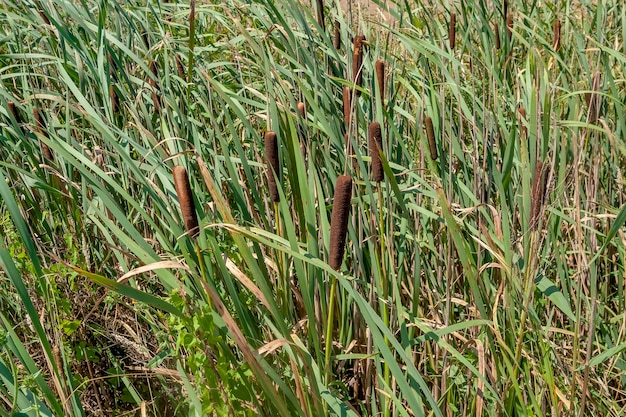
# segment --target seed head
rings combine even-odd
[[[432,161],[437,160],[438,156],[436,140],[435,139],[433,123],[432,118],[426,115],[424,122],[426,130],[426,133],[428,141],[430,154]]]
[[[174,183],[181,209],[186,230],[189,235],[195,238],[199,233],[199,225],[192,193],[186,170],[183,166],[176,166],[173,170]]]
[[[353,81],[356,87],[362,86],[362,75],[363,53],[363,44],[365,37],[361,35],[354,37],[353,50]],[[358,95],[360,95],[360,90],[357,88],[356,93]]]
[[[369,144],[369,151],[371,158],[373,182],[381,182],[384,178],[384,172],[381,159],[382,145],[382,136],[380,123],[376,122],[371,122],[368,130]]]
[[[348,219],[351,204],[350,204],[352,189],[352,179],[348,176],[344,175],[339,177],[336,182],[333,201],[333,206],[331,218],[330,244],[329,249],[329,265],[335,270],[339,270],[342,264],[345,248],[347,231]]]
[[[559,51],[561,44],[561,23],[560,21],[557,16],[557,18],[554,23],[553,28],[553,47],[555,51]]]
[[[271,131],[267,131],[264,140],[267,165],[268,165],[267,170],[268,184],[271,202],[279,202],[280,198],[278,190],[278,186],[276,178],[279,176],[279,165],[278,144],[276,132]]]
[[[341,28],[339,20],[335,20],[334,25],[334,33],[333,44],[335,48],[335,49],[339,50],[341,46]]]
[[[349,87],[345,86],[343,89],[343,106],[344,120],[347,126],[348,125],[349,125],[351,117],[351,90]]]
[[[450,17],[449,26],[449,40],[450,50],[454,50],[455,46],[456,30],[456,15],[455,13],[451,13]]]
[[[35,107],[33,110],[33,114],[35,121],[37,132],[44,136],[44,137],[49,138],[49,134],[45,129],[45,125],[39,108]],[[41,151],[44,157],[51,161],[55,160],[51,150],[45,143],[39,140]]]

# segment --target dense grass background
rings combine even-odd
[[[346,15],[333,3],[325,4],[322,22],[317,3],[304,5],[290,0],[202,2],[60,0],[42,1],[1,0],[0,5],[0,235],[0,385],[1,415],[51,415],[469,416],[623,415],[626,404],[626,322],[624,209],[626,12],[620,0],[536,2],[401,2],[389,9],[390,23],[378,23],[354,6]],[[348,174],[353,184],[345,257],[338,272],[329,266],[330,225],[336,179]],[[186,231],[172,174],[174,166],[186,167],[200,226],[198,237]],[[270,201],[264,132],[277,132],[279,202]],[[352,38],[364,35],[360,94],[355,94]],[[382,152],[374,155],[366,134],[371,121],[382,126]],[[430,116],[438,159],[430,151],[424,121]],[[371,157],[382,162],[384,181],[372,179]],[[352,87],[348,123],[344,121],[343,87]],[[384,61],[384,89],[375,75],[375,61]],[[448,27],[454,13],[455,32]]]

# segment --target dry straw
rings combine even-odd
[[[331,223],[329,255],[329,265],[335,270],[339,270],[342,264],[345,248],[348,225],[348,218],[351,204],[350,204],[352,189],[352,180],[350,176],[344,175],[337,178],[335,187],[331,219]]]
[[[365,37],[361,35],[354,37],[353,46],[353,67],[352,69],[353,79],[356,89],[356,94],[360,96],[360,89],[358,88],[362,86],[362,75],[363,53],[363,49],[364,45]]]
[[[449,41],[450,49],[453,50],[455,49],[456,27],[456,15],[455,13],[451,13],[450,17],[449,26]]]
[[[266,159],[268,168],[267,169],[268,187],[271,201],[276,203],[280,201],[280,198],[278,190],[277,178],[279,173],[279,167],[278,144],[276,133],[272,131],[267,131],[264,139]]]
[[[351,90],[349,87],[345,86],[343,89],[343,106],[344,120],[347,126],[350,124],[351,114]]]
[[[35,107],[33,110],[33,114],[36,124],[37,132],[44,136],[44,137],[49,138],[47,131],[45,129],[45,125],[43,121],[41,113],[39,108]],[[52,162],[54,159],[51,149],[44,143],[40,140],[39,140],[41,151],[44,157]]]
[[[537,161],[533,181],[531,200],[531,205],[530,228],[535,229],[539,223],[539,219],[544,202],[546,189],[547,173],[547,169],[544,169],[544,165],[541,161]]]
[[[174,183],[181,209],[186,230],[190,236],[195,237],[199,234],[199,225],[192,193],[186,170],[183,166],[176,166],[173,170]]]
[[[381,158],[382,146],[382,136],[380,123],[376,122],[371,122],[368,130],[369,144],[369,151],[371,158],[373,182],[381,182],[384,178],[384,172]]]
[[[436,140],[435,139],[433,123],[432,118],[426,115],[424,122],[426,130],[426,133],[428,141],[430,154],[432,160],[437,160],[438,156]]]
[[[382,101],[384,97],[385,81],[385,64],[383,60],[380,59],[376,61],[375,66],[376,77],[378,84],[379,92],[381,100]]]

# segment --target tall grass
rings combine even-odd
[[[625,158],[623,14],[618,1],[540,4],[519,1],[438,3],[423,1],[381,6],[394,22],[381,24],[355,9],[348,15],[326,1],[308,5],[291,0],[239,2],[85,1],[28,2],[5,0],[0,6],[2,82],[0,89],[0,316],[2,335],[0,366],[1,415],[232,415],[270,416],[623,415],[624,403],[625,248],[622,230],[626,217],[623,171]],[[327,22],[334,22],[334,33],[324,31]]]

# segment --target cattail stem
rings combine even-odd
[[[456,15],[455,13],[451,13],[450,17],[449,26],[449,45],[451,50],[455,50],[456,29]]]
[[[382,150],[382,135],[380,123],[376,122],[372,122],[369,126],[368,131],[369,147],[369,151],[371,159],[372,173],[372,179],[376,182],[381,182],[384,178],[384,173],[381,156]]]
[[[199,232],[199,225],[193,197],[186,169],[181,166],[176,166],[173,170],[174,183],[181,209],[186,230],[189,235],[194,238],[198,236]]]
[[[385,64],[383,60],[380,59],[376,61],[375,66],[376,77],[378,85],[380,98],[382,103],[384,102],[385,80]]]
[[[267,131],[264,140],[267,165],[267,171],[268,185],[271,201],[275,203],[279,203],[280,199],[278,189],[277,178],[279,178],[279,165],[278,144],[276,132],[271,131]]]
[[[437,160],[438,156],[437,146],[435,138],[432,117],[426,116],[424,121],[429,148],[430,154],[432,161]]]

